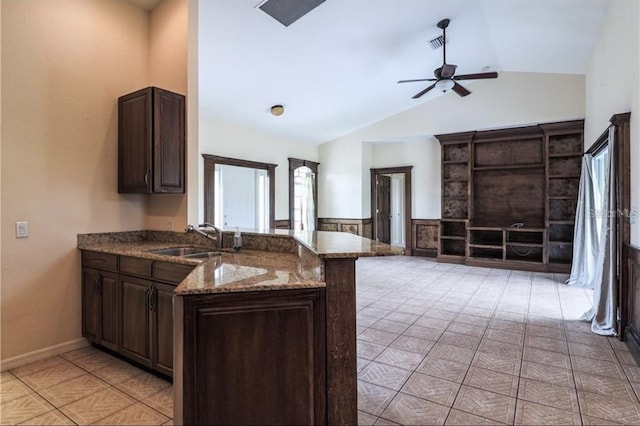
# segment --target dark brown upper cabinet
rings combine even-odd
[[[155,87],[149,87],[120,97],[118,101],[118,193],[184,193],[185,189],[185,96]]]

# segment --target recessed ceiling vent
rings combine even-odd
[[[262,10],[282,24],[287,27],[305,15],[325,1],[326,0],[266,0],[266,1],[257,6]]]
[[[434,39],[430,40],[430,44],[432,48],[434,50],[439,48],[443,46],[445,42],[444,36],[440,36]]]

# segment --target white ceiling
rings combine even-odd
[[[422,83],[396,84],[399,79],[431,78],[433,70],[442,64],[442,49],[433,50],[428,42],[442,33],[435,25],[441,18],[451,18],[451,23],[447,31],[447,61],[458,65],[457,74],[481,72],[483,67],[499,71],[584,74],[609,0],[328,0],[290,26],[285,27],[256,7],[260,0],[209,0],[199,2],[199,99],[202,114],[243,126],[310,143],[322,143],[439,96],[458,96],[453,93],[441,94],[431,92],[416,101],[410,97],[427,86]],[[286,110],[284,115],[276,118],[269,113],[270,105],[283,104]],[[474,91],[473,82],[464,82],[465,86]]]

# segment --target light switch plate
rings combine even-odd
[[[23,221],[20,221],[16,222],[16,238],[26,238],[29,236],[28,223],[29,222]]]

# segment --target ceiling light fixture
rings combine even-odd
[[[272,115],[277,116],[279,116],[283,114],[284,113],[284,109],[283,105],[273,105],[270,109]]]
[[[444,93],[445,93],[453,88],[455,84],[453,80],[449,79],[444,79],[436,82],[435,87],[435,89]]]

